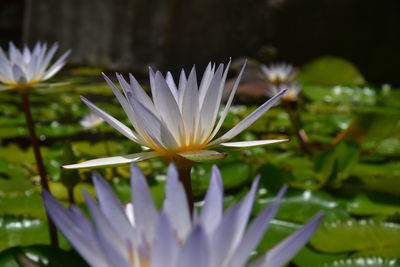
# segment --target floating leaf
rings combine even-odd
[[[75,266],[84,267],[88,266],[82,258],[76,253],[72,251],[68,251],[50,246],[44,245],[32,245],[34,246],[20,247],[20,246],[11,248],[1,252],[0,255],[0,266],[7,267],[17,267],[21,266],[16,262],[16,257],[20,257],[22,255],[31,261],[40,264],[39,266],[58,267],[66,267]]]
[[[354,200],[348,203],[347,207],[350,213],[357,215],[392,215],[397,213],[400,214],[400,207],[398,199],[394,201],[390,202],[388,197],[382,198],[384,197],[379,198],[380,202],[372,200],[368,195],[364,194],[358,194]]]
[[[323,191],[309,190],[302,191],[298,190],[289,190],[281,202],[276,218],[283,220],[298,222],[303,223],[307,221],[317,213],[320,211],[325,211],[325,220],[330,221],[332,220],[345,219],[349,217],[349,215],[343,206],[338,203],[333,197]],[[268,198],[261,198],[257,200],[255,210],[256,213],[262,210],[266,206],[273,202],[275,197],[270,197]]]
[[[23,246],[37,244],[48,244],[49,242],[48,230],[47,223],[39,219],[35,218],[30,218],[19,216],[10,216],[9,215],[0,217],[0,251],[13,246]],[[59,235],[60,243],[62,247],[68,247],[66,240]]]
[[[336,85],[340,84],[345,85],[361,85],[365,83],[364,77],[354,65],[348,61],[342,58],[330,56],[324,56],[305,64],[300,70],[297,79],[302,82],[322,84],[329,85]]]
[[[329,253],[356,252],[361,255],[372,255],[390,258],[391,257],[398,257],[400,249],[400,225],[394,223],[378,222],[361,220],[361,221],[350,220],[342,222],[327,222],[322,224],[311,240],[311,243],[313,247],[320,251]]]
[[[400,267],[400,261],[396,259],[386,259],[378,257],[357,257],[359,258],[354,258],[342,259],[334,261],[333,262],[324,264],[322,267]]]

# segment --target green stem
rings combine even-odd
[[[181,168],[178,168],[179,179],[183,185],[185,190],[186,196],[188,202],[189,210],[191,215],[193,214],[194,204],[192,191],[191,174],[191,167],[185,167]]]
[[[29,96],[27,91],[20,92],[22,102],[22,106],[26,121],[27,128],[28,128],[31,141],[36,161],[38,172],[40,177],[40,181],[42,188],[50,192],[49,184],[47,178],[46,171],[44,165],[42,156],[40,150],[39,141],[36,134],[31,112],[30,107]],[[57,230],[55,226],[47,213],[47,218],[49,227],[49,231],[50,241],[53,246],[58,247],[58,243]]]
[[[70,204],[75,204],[74,192],[74,188],[68,187],[67,188],[68,196],[68,200]]]
[[[300,146],[303,151],[304,152],[308,154],[310,153],[309,146],[309,142],[306,133],[302,127],[302,124],[298,114],[293,108],[292,103],[289,101],[282,101],[282,105],[285,109],[289,116],[295,134],[300,144]]]

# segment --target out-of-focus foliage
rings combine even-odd
[[[227,158],[219,163],[224,181],[226,205],[241,197],[257,174],[261,175],[261,186],[254,210],[254,214],[270,203],[278,189],[284,184],[289,184],[291,188],[284,198],[277,215],[257,251],[264,251],[297,229],[319,210],[323,210],[326,215],[323,223],[309,244],[292,261],[293,266],[309,267],[328,266],[358,267],[371,266],[400,266],[400,90],[384,85],[380,87],[369,85],[354,66],[342,59],[323,57],[300,68],[299,79],[302,83],[302,95],[297,104],[297,111],[309,140],[309,154],[303,151],[293,133],[289,116],[281,106],[275,106],[245,132],[238,136],[236,140],[253,140],[263,138],[290,138],[289,142],[241,151],[232,151]],[[0,237],[0,266],[16,266],[16,255],[26,255],[30,260],[53,263],[57,256],[65,266],[85,266],[75,253],[49,248],[44,214],[35,164],[17,94],[9,91],[0,93]],[[64,185],[71,173],[60,174],[60,165],[73,155],[79,161],[108,156],[104,140],[107,140],[111,154],[116,155],[139,152],[141,148],[104,124],[99,129],[85,130],[79,125],[79,120],[90,111],[79,101],[79,95],[85,95],[117,118],[129,124],[107,85],[101,79],[97,69],[80,68],[71,70],[59,81],[70,81],[69,85],[55,88],[35,90],[32,94],[33,115],[37,123],[37,131],[43,145],[42,150],[51,182],[51,188],[57,198],[66,202],[68,198],[67,189]],[[149,179],[154,197],[160,203],[163,197],[166,165],[163,161],[156,159],[138,163]],[[129,167],[119,167],[112,169],[98,169],[112,184],[122,201],[126,202],[130,200]],[[193,189],[195,197],[201,200],[207,187],[211,165],[199,164],[193,168]],[[94,194],[89,171],[81,170],[75,176],[74,198],[78,205],[83,202],[82,188]],[[231,127],[256,108],[252,106],[236,106],[228,116],[221,132]],[[66,152],[65,143],[68,139],[72,149]],[[69,249],[65,239],[62,243],[62,249]]]

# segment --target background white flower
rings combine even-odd
[[[55,223],[75,248],[91,266],[102,267],[203,267],[240,267],[244,266],[262,238],[277,210],[286,187],[280,191],[274,203],[264,210],[247,226],[258,187],[259,179],[255,180],[248,194],[239,202],[234,204],[227,210],[223,212],[223,186],[220,172],[214,165],[210,183],[201,212],[190,215],[183,186],[179,181],[176,168],[171,164],[169,168],[165,192],[166,196],[161,212],[158,212],[153,201],[144,175],[136,165],[132,165],[131,174],[132,201],[133,205],[129,205],[126,211],[107,182],[94,172],[93,179],[99,202],[97,203],[89,194],[85,193],[86,203],[93,220],[89,220],[75,205],[67,209],[44,190],[43,195],[46,208]],[[248,265],[252,267],[278,267],[289,261],[305,244],[319,225],[323,214],[319,213],[305,225],[264,254],[260,256]]]
[[[102,118],[97,115],[93,113],[92,113],[85,115],[79,122],[82,127],[86,129],[96,128],[97,127],[101,125],[104,121]]]
[[[268,65],[263,65],[262,64],[261,69],[266,78],[268,82],[275,84],[285,83],[292,82],[296,74],[296,72],[293,66],[293,65],[281,62],[279,63],[272,63]]]
[[[117,77],[124,94],[116,87],[108,77],[103,74],[105,79],[113,91],[133,126],[133,130],[128,127],[83,97],[83,101],[89,108],[122,134],[133,141],[152,150],[140,153],[92,160],[77,164],[62,166],[66,168],[87,168],[119,165],[159,156],[165,157],[176,162],[183,158],[190,161],[207,161],[227,156],[213,149],[227,147],[249,147],[281,142],[287,140],[263,140],[239,142],[227,142],[247,128],[269,109],[286,92],[283,90],[262,105],[233,128],[218,138],[214,139],[226,117],[244,69],[244,65],[230,92],[228,100],[217,123],[217,115],[219,111],[223,91],[229,67],[224,69],[223,63],[217,67],[210,63],[207,67],[198,86],[195,69],[193,67],[187,79],[185,72],[181,70],[178,87],[168,71],[166,78],[158,71],[149,70],[152,99],[146,94],[133,75],[129,74],[129,83],[118,73]]]
[[[0,82],[1,82],[12,88],[19,89],[24,89],[36,86],[39,83],[50,78],[60,70],[65,64],[67,58],[71,51],[69,50],[62,55],[54,64],[50,65],[52,59],[58,48],[58,44],[53,44],[48,50],[46,43],[37,42],[33,49],[31,50],[25,45],[22,51],[16,48],[14,44],[11,41],[9,44],[8,57],[1,47],[0,50]]]

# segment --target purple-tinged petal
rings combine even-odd
[[[179,250],[178,241],[176,237],[176,233],[173,228],[166,214],[165,213],[161,213],[157,224],[157,228],[152,250],[151,255],[151,267],[175,267]]]
[[[125,213],[122,205],[120,201],[115,194],[115,193],[109,185],[97,172],[93,172],[93,183],[95,187],[100,206],[100,208],[107,219],[112,222],[116,229],[122,236],[124,235],[130,240],[134,243],[135,233]]]
[[[77,216],[76,213],[69,211],[63,206],[52,196],[45,189],[42,192],[45,207],[49,215],[55,224],[81,255],[91,266],[108,267],[99,247],[92,227],[87,232],[87,224],[92,225],[85,217]]]
[[[157,221],[158,215],[156,208],[149,189],[146,179],[143,174],[139,167],[135,164],[131,164],[131,183],[132,199],[134,215],[135,225],[136,228],[140,237],[144,236],[149,243],[154,239],[154,233]]]
[[[266,253],[265,258],[265,262],[264,267],[270,267],[281,266],[290,260],[308,241],[318,227],[323,217],[323,213],[321,212],[315,216],[305,225],[285,239],[278,244]]]
[[[223,211],[223,185],[222,181],[221,174],[218,168],[214,165],[212,168],[212,173],[207,193],[205,197],[205,202],[202,208],[200,218],[200,223],[206,233],[210,236],[215,230],[218,226],[222,219]]]
[[[244,265],[252,252],[256,247],[262,238],[268,227],[271,220],[275,215],[278,209],[281,200],[287,189],[287,186],[284,186],[279,192],[277,196],[275,201],[260,213],[254,220],[244,235],[232,258],[230,262],[230,267],[240,267]]]
[[[168,216],[173,226],[177,231],[178,238],[183,241],[185,240],[191,229],[191,221],[188,204],[185,192],[183,186],[178,178],[178,173],[176,167],[172,164],[170,164],[168,170],[168,176],[166,184],[166,189],[163,210]]]
[[[205,267],[209,266],[209,254],[208,241],[206,236],[201,226],[197,226],[192,232],[188,238],[180,253],[179,257],[179,261],[176,267]]]

